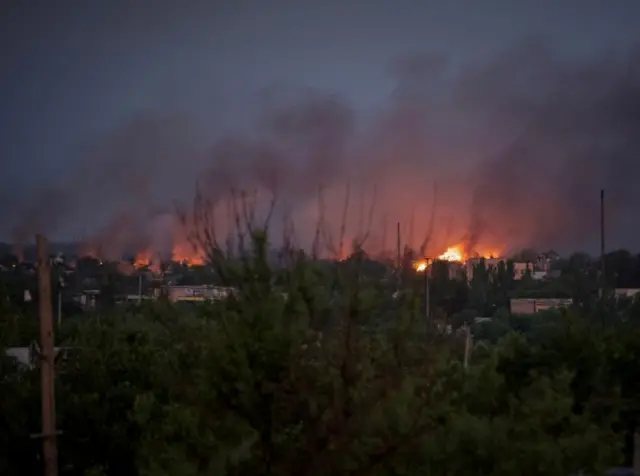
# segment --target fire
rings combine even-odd
[[[415,267],[417,272],[422,272],[426,269],[428,265],[427,261],[421,261],[417,263],[416,263]]]
[[[471,256],[470,257],[482,258],[489,259],[493,259],[498,258],[502,256],[502,252],[499,250],[495,248],[485,248],[478,251]]]
[[[464,260],[464,255],[460,246],[452,246],[454,247],[449,247],[446,251],[439,256],[438,257],[439,260],[456,262],[460,262]]]
[[[152,258],[153,253],[148,250],[143,250],[136,255],[134,259],[134,266],[138,268],[143,267],[149,266],[151,264]]]
[[[185,264],[189,266],[200,266],[204,264],[204,260],[198,256],[191,256],[174,253],[172,256],[172,261]]]
[[[189,266],[200,266],[204,264],[204,260],[201,255],[193,246],[186,244],[177,243],[179,244],[174,245],[172,252],[172,261],[181,263],[185,263]]]
[[[440,260],[454,262],[465,262],[471,258],[482,258],[489,259],[501,257],[501,252],[493,248],[481,248],[476,250],[472,253],[466,253],[464,250],[464,245],[460,244],[448,248],[437,258]]]
[[[203,265],[205,261],[200,254],[189,245],[181,244],[175,244],[172,250],[171,257],[171,261],[179,263],[183,263],[189,266],[199,266]],[[154,264],[159,265],[161,258],[160,256],[147,249],[139,252],[134,258],[133,265],[137,268],[142,268],[151,266]]]

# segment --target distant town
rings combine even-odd
[[[139,253],[117,261],[106,261],[90,256],[77,256],[78,246],[71,244],[51,244],[51,255],[54,277],[54,302],[60,317],[75,315],[112,305],[137,303],[164,298],[171,302],[213,302],[222,300],[237,293],[237,289],[221,280],[212,267],[206,264],[203,259],[159,262],[150,258],[146,259]],[[425,274],[434,282],[430,285],[438,287],[436,273],[442,278],[442,270],[446,270],[446,278],[452,282],[463,282],[471,289],[483,273],[493,277],[498,273],[506,273],[513,284],[509,285],[508,300],[497,305],[473,306],[477,309],[479,322],[490,318],[492,312],[501,307],[513,314],[531,314],[551,309],[570,307],[577,297],[560,284],[569,272],[570,257],[562,257],[553,250],[539,253],[527,249],[509,258],[476,255],[466,256],[459,247],[451,247],[436,258],[415,258],[417,252],[405,247],[401,261],[367,258],[374,266],[382,282],[387,282],[396,297],[403,286],[399,283],[398,266],[413,277],[404,280],[406,284]],[[0,279],[10,291],[5,298],[29,303],[36,295],[36,275],[35,250],[32,246],[24,249],[22,260],[17,257],[10,245],[0,244]],[[628,285],[613,288],[615,296],[632,298],[640,289]],[[430,305],[435,309],[442,300],[436,289]],[[590,293],[597,293],[599,284],[596,279],[591,285]],[[332,266],[332,260],[325,260],[319,263],[324,266]],[[598,268],[597,262],[589,262],[590,268]]]

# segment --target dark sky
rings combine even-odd
[[[490,63],[496,56],[533,37],[553,53],[573,62],[625,50],[640,40],[640,2],[632,0],[444,1],[413,0],[323,1],[234,0],[230,1],[24,1],[6,0],[0,14],[0,152],[3,180],[0,237],[9,236],[24,205],[56,182],[64,188],[89,176],[87,189],[102,181],[103,164],[99,162],[112,142],[125,141],[127,150],[119,162],[123,175],[130,176],[127,163],[139,160],[136,151],[145,156],[147,167],[162,159],[166,165],[157,180],[163,191],[186,188],[200,175],[196,162],[207,159],[214,141],[230,132],[251,131],[272,91],[288,91],[303,87],[337,95],[350,108],[357,132],[378,120],[380,111],[399,90],[397,66],[405,58],[445,58],[451,72],[466,65]],[[62,237],[76,236],[97,224],[88,212],[86,221],[51,225],[50,233]],[[103,215],[109,215],[107,204],[114,200],[116,185],[93,199]],[[162,206],[162,202],[124,193],[123,206],[133,201]],[[149,149],[143,138],[145,133],[159,143]],[[136,138],[118,139],[124,127]],[[455,160],[469,168],[472,156]],[[545,243],[554,244],[557,236],[545,235]],[[634,245],[628,240],[621,233],[620,244]],[[87,195],[76,195],[68,200],[86,200]],[[434,90],[449,88],[446,80]],[[139,141],[139,149],[129,143]]]

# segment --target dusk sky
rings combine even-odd
[[[446,58],[452,70],[465,63],[482,63],[532,37],[545,43],[552,52],[574,60],[601,56],[604,52],[628,49],[640,40],[640,2],[632,0],[446,1],[411,0],[325,1],[135,1],[7,1],[0,8],[0,48],[3,66],[0,71],[0,154],[2,160],[4,205],[0,209],[5,217],[15,216],[19,206],[49,184],[62,181],[82,164],[95,159],[85,152],[124,124],[143,116],[178,118],[179,124],[187,124],[194,149],[204,150],[219,137],[234,131],[250,130],[268,90],[306,87],[340,96],[353,110],[358,126],[368,123],[395,92],[399,83],[393,65],[403,58],[420,55]],[[8,218],[0,228],[0,239],[11,233]],[[68,236],[66,224],[54,230],[60,236]],[[190,165],[179,160],[173,166],[190,171]],[[185,183],[198,174],[184,174]],[[73,225],[73,234],[84,228]],[[620,244],[631,243],[620,237]]]

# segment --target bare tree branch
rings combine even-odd
[[[424,238],[421,244],[420,249],[420,256],[426,256],[427,249],[430,242],[432,238],[434,230],[435,218],[437,209],[437,205],[438,191],[437,182],[434,182],[433,191],[434,191],[433,196],[431,213],[427,230]]]
[[[250,235],[252,235],[254,231],[253,227],[255,214],[254,205],[253,203],[249,203],[249,198],[245,190],[240,191],[240,201],[243,221],[246,228]]]
[[[387,249],[387,236],[388,216],[386,212],[383,214],[382,221],[382,229],[381,248],[381,252],[386,255]]]
[[[232,212],[234,221],[235,229],[235,235],[238,241],[237,248],[238,246],[237,252],[243,260],[246,256],[245,239],[245,230],[242,225],[241,212],[238,208],[238,198],[236,190],[232,189],[231,193],[232,201]]]
[[[366,226],[365,230],[358,239],[357,248],[362,249],[363,248],[370,235],[373,220],[374,212],[376,206],[377,194],[377,188],[374,184],[373,190],[372,197],[370,204]]]
[[[411,211],[409,223],[408,235],[408,240],[407,240],[410,248],[413,249],[415,242],[414,227],[415,223],[415,204],[411,207]]]
[[[449,243],[453,232],[454,217],[452,216],[447,216],[445,223],[445,232],[444,237],[445,239],[445,243]]]
[[[267,212],[267,215],[264,222],[263,229],[267,232],[268,232],[270,224],[275,208],[277,200],[277,194],[275,190],[272,193],[272,197],[270,201],[269,208]]]
[[[322,186],[319,186],[317,194],[318,206],[318,217],[316,223],[316,227],[314,233],[314,237],[312,242],[311,251],[312,257],[314,260],[318,259],[319,253],[320,241],[321,235],[324,230],[324,202],[322,198]]]
[[[345,197],[341,224],[340,231],[339,245],[338,252],[339,250],[338,258],[341,259],[344,257],[344,242],[346,234],[346,230],[348,215],[348,211],[350,202],[351,184],[349,179],[346,185]]]
[[[319,217],[318,224],[319,226],[317,231],[322,234],[323,243],[326,248],[331,254],[334,259],[338,255],[335,245],[332,231],[326,221],[326,206],[324,200],[324,188],[320,186],[318,192]],[[316,250],[317,253],[320,250]],[[319,240],[317,244],[319,245]]]

